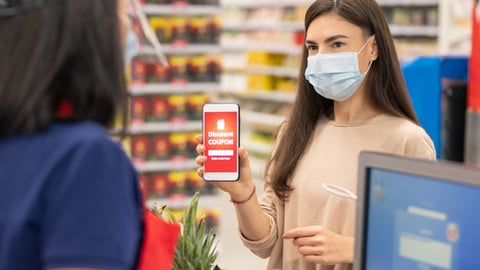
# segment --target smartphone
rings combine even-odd
[[[235,181],[239,179],[239,158],[238,154],[240,127],[240,108],[238,104],[234,103],[208,103],[203,106],[203,143],[205,146],[205,152],[206,160],[204,163],[205,170],[203,175],[204,181]]]

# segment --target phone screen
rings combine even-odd
[[[205,155],[207,159],[204,164],[205,170],[204,176],[205,180],[229,181],[238,179],[239,161],[238,163],[239,130],[239,113],[237,104],[207,104],[204,108],[204,124],[203,139],[205,147]]]

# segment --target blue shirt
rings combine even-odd
[[[136,173],[129,160],[119,145],[111,140],[104,128],[91,122],[77,123],[54,123],[48,130],[32,135],[26,135],[0,140],[0,270],[30,270],[66,267],[88,267],[106,269],[134,269],[141,244],[142,230],[142,200],[138,185]]]

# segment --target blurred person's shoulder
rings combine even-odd
[[[60,145],[67,148],[73,148],[89,146],[100,146],[107,147],[115,151],[121,150],[121,146],[117,142],[113,140],[106,128],[94,122],[89,121],[79,122],[75,123],[71,122],[59,122],[52,124],[48,131],[50,139],[54,139]]]
[[[52,124],[47,132],[52,136],[56,136],[66,142],[75,143],[87,142],[91,142],[101,140],[109,139],[109,135],[106,128],[94,122],[88,121],[82,122],[57,122]]]
[[[96,123],[89,121],[76,122],[70,121],[61,121],[52,123],[45,128],[34,133],[20,134],[3,139],[0,139],[0,148],[9,147],[30,149],[35,148],[50,148],[53,150],[63,146],[72,145],[97,141],[111,141],[110,137],[106,128]]]

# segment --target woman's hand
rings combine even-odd
[[[293,243],[297,248],[299,253],[304,256],[305,260],[308,262],[326,265],[330,265],[342,263],[353,263],[354,251],[354,238],[340,235],[333,232],[321,226],[309,226],[307,227],[299,227],[285,232],[283,236],[284,239],[293,239]]]
[[[242,147],[238,148],[238,152],[240,159],[240,177],[238,181],[209,181],[209,183],[226,192],[230,194],[230,197],[234,200],[241,201],[248,198],[254,188],[254,184],[252,180],[251,171],[247,151]],[[198,155],[195,160],[197,165],[200,166],[197,170],[198,174],[203,177],[204,169],[203,164],[206,160],[206,156],[204,155],[205,147],[202,142],[203,140],[202,135],[197,135],[196,139],[198,143],[196,149]]]

